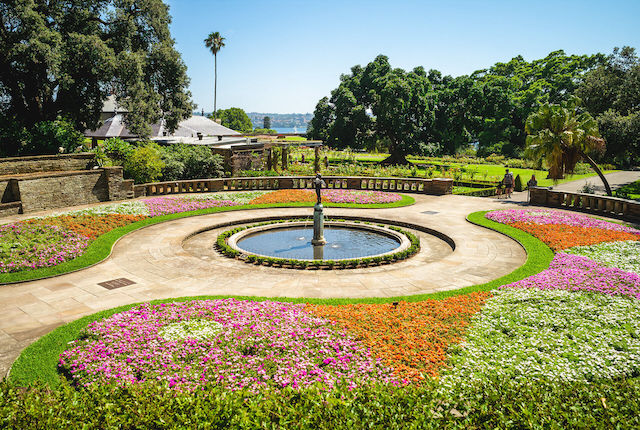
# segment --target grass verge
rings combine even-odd
[[[454,290],[435,293],[409,296],[381,298],[355,299],[276,298],[280,301],[303,303],[330,304],[336,305],[358,303],[386,303],[400,300],[409,301],[421,301],[429,299],[439,299],[479,291],[489,291],[502,285],[517,281],[546,269],[553,257],[553,251],[542,242],[529,234],[515,228],[486,219],[484,215],[489,211],[480,211],[468,215],[467,219],[472,223],[497,231],[518,241],[525,249],[527,253],[526,263],[509,274],[490,282]],[[84,317],[60,327],[41,338],[26,348],[14,363],[10,375],[10,381],[20,385],[25,385],[39,381],[55,387],[60,383],[60,377],[57,371],[58,356],[66,349],[68,342],[77,338],[83,328],[89,323],[129,309],[137,305],[137,303],[105,310]],[[226,298],[230,296],[201,296],[197,297],[185,297],[151,301],[151,303]],[[274,300],[271,297],[232,296],[237,299],[254,300]]]
[[[193,216],[205,215],[220,212],[239,210],[296,207],[313,207],[315,203],[309,202],[301,202],[297,203],[283,203],[221,207],[179,213],[149,218],[112,230],[100,236],[88,246],[83,254],[79,257],[54,266],[33,270],[0,274],[0,284],[4,284],[29,281],[51,277],[68,273],[89,267],[100,262],[108,257],[114,244],[123,236],[135,230],[152,225],[177,219]],[[401,194],[402,199],[396,202],[383,204],[326,203],[324,207],[335,208],[378,209],[402,207],[411,205],[415,203],[415,198]]]

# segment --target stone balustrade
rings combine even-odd
[[[135,197],[185,193],[192,193],[226,191],[258,190],[299,189],[313,189],[313,176],[280,176],[278,177],[247,177],[187,180],[149,183],[134,186]],[[422,179],[410,178],[361,177],[345,176],[329,176],[323,177],[328,189],[374,190],[437,195],[452,194],[453,180],[446,178]]]
[[[559,191],[541,187],[532,187],[530,190],[530,203],[536,205],[582,211],[609,217],[618,218],[633,222],[640,222],[640,202],[636,202],[619,198],[589,194]]]

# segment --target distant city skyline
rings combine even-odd
[[[297,113],[312,113],[316,103],[338,85],[340,74],[348,73],[355,64],[365,65],[379,54],[388,55],[392,66],[410,69],[419,66],[455,76],[466,74],[521,55],[528,61],[544,57],[550,52],[562,49],[568,54],[610,54],[614,47],[628,45],[640,50],[640,33],[637,22],[640,11],[640,1],[558,1],[542,0],[535,2],[453,0],[445,2],[402,0],[392,3],[374,0],[308,2],[292,0],[281,1],[169,0],[172,34],[187,66],[191,82],[190,89],[198,110],[213,111],[213,57],[202,42],[210,32],[219,31],[227,44],[218,54],[218,108],[240,107],[248,112]]]

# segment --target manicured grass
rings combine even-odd
[[[640,200],[640,180],[631,183],[623,186],[619,188],[615,191],[615,195],[619,197],[634,200]]]
[[[495,230],[520,242],[528,253],[526,263],[509,274],[490,282],[454,290],[428,294],[382,298],[348,299],[277,298],[278,301],[289,302],[338,305],[360,303],[387,303],[401,300],[411,302],[416,302],[428,299],[439,299],[479,291],[489,291],[505,284],[517,281],[546,269],[553,257],[552,251],[542,242],[530,235],[512,227],[489,220],[484,217],[486,211],[471,213],[467,218],[472,223]],[[60,327],[46,335],[26,348],[14,363],[9,380],[24,386],[37,380],[53,386],[60,384],[60,377],[57,371],[58,356],[68,347],[67,343],[77,338],[82,329],[91,322],[129,309],[138,304],[136,303],[98,312]],[[179,301],[226,298],[230,296],[201,296],[155,300],[150,303],[159,303]],[[238,299],[247,300],[273,300],[273,298],[261,297],[233,296]]]
[[[239,210],[292,207],[314,207],[314,202],[301,202],[297,203],[248,205],[208,208],[195,211],[177,213],[149,218],[112,230],[105,234],[100,236],[88,246],[83,254],[79,257],[55,266],[47,267],[34,270],[0,274],[0,284],[29,281],[64,274],[94,265],[108,257],[115,242],[121,237],[135,230],[151,225],[186,217],[211,214],[219,212]],[[374,209],[393,208],[411,205],[415,203],[415,198],[402,194],[402,199],[392,203],[370,204],[336,203],[326,203],[324,207]]]

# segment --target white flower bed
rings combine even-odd
[[[222,331],[223,327],[220,323],[214,321],[201,319],[197,319],[195,320],[181,321],[169,324],[165,326],[158,332],[160,336],[169,341],[174,341],[189,338],[201,340],[211,339],[212,338]]]
[[[444,388],[462,385],[469,386],[498,378],[517,382],[538,381],[555,384],[569,383],[575,381],[589,381],[637,375],[640,370],[640,300],[625,297],[557,290],[519,289],[507,289],[494,292],[495,296],[488,300],[481,313],[475,317],[465,342],[452,348],[451,369],[445,372],[441,380]]]
[[[616,242],[609,242],[588,246],[577,246],[562,252],[583,256],[589,258],[601,264],[611,267],[615,267],[628,272],[634,272],[640,274],[640,241],[620,241]]]
[[[248,204],[251,200],[273,191],[271,190],[269,191],[261,191],[239,192],[227,192],[207,193],[184,196],[184,198],[191,200],[227,200],[232,201],[239,204]]]
[[[128,201],[130,202],[114,203],[78,210],[58,212],[42,217],[33,217],[36,218],[46,218],[64,215],[99,215],[97,216],[114,214],[129,215],[140,215],[149,216],[149,211],[146,205],[141,201]]]

